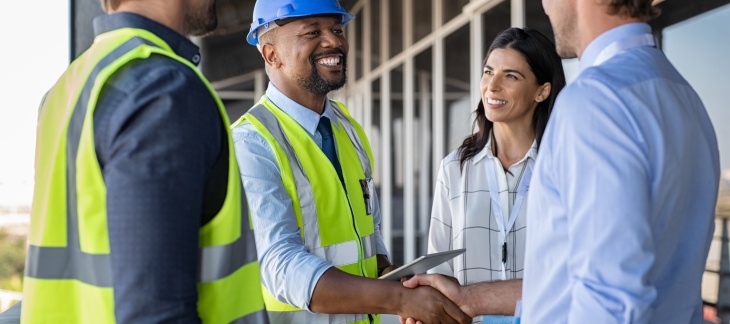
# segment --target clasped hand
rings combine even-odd
[[[403,286],[409,288],[413,289],[416,309],[412,313],[400,314],[400,320],[401,324],[445,323],[471,323],[474,313],[464,304],[465,299],[462,287],[455,278],[437,274],[419,274],[409,279],[403,281]],[[450,317],[446,318],[442,316],[444,312]],[[437,308],[441,305],[441,309]]]

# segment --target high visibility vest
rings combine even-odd
[[[94,111],[102,88],[112,74],[131,61],[157,55],[164,55],[183,63],[196,72],[216,100],[228,140],[228,168],[227,193],[221,209],[212,220],[200,228],[199,243],[198,313],[204,323],[266,323],[266,318],[261,291],[260,275],[251,223],[248,216],[238,168],[228,127],[229,121],[223,105],[210,84],[192,64],[175,54],[163,40],[146,30],[123,27],[97,36],[91,48],[74,61],[46,97],[39,113],[36,159],[35,192],[33,202],[22,310],[22,323],[115,323],[113,284],[115,274],[111,270],[109,238],[107,227],[106,188],[95,150],[94,139]]]
[[[371,149],[363,130],[340,102],[332,106],[340,126],[339,129],[333,126],[333,132],[344,181],[344,187],[330,161],[307,132],[292,118],[276,106],[264,96],[259,103],[238,120],[232,127],[248,121],[273,149],[281,174],[283,184],[292,201],[300,231],[308,251],[347,273],[370,278],[377,278],[376,246],[373,217],[368,212],[366,195],[372,191],[372,173],[373,163]],[[379,322],[379,315],[355,314],[313,314],[279,301],[264,287],[264,299],[271,323],[360,323]]]

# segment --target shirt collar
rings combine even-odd
[[[159,37],[179,56],[187,60],[196,65],[199,63],[201,58],[199,48],[187,38],[173,30],[157,22],[137,14],[126,12],[117,13],[99,16],[94,19],[93,25],[95,36],[114,30],[124,28],[134,28],[147,30]]]
[[[633,36],[651,33],[651,27],[645,23],[630,23],[615,27],[601,34],[588,45],[580,57],[580,70],[581,72],[590,67],[593,66],[601,52],[615,42]]]
[[[312,110],[301,105],[288,97],[283,93],[271,82],[269,82],[266,92],[266,97],[278,107],[298,123],[311,135],[315,134],[319,121],[322,116],[327,117],[330,119],[337,129],[339,129],[339,123],[333,110],[332,103],[329,99],[326,100],[325,108],[323,113],[321,116]]]
[[[473,157],[473,163],[476,164],[486,157],[490,159],[496,158],[495,157],[492,152],[491,146],[492,144],[492,136],[489,136],[488,140],[484,148],[478,153]],[[536,140],[534,140],[530,148],[527,152],[524,158],[516,163],[521,163],[528,158],[535,160],[537,156],[537,147]]]

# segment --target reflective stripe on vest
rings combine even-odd
[[[193,65],[174,54],[166,43],[150,32],[138,29],[125,28],[98,35],[91,49],[74,62],[52,90],[53,96],[46,97],[39,118],[39,148],[61,148],[56,151],[42,152],[48,161],[37,162],[37,184],[53,184],[52,189],[65,189],[41,192],[40,199],[35,196],[24,289],[26,296],[23,307],[23,322],[33,322],[54,319],[64,322],[81,322],[85,323],[114,322],[112,275],[106,228],[106,190],[94,149],[93,134],[93,112],[102,86],[113,73],[130,61],[156,55],[165,55],[186,65],[195,71],[210,91],[218,105],[222,125],[227,126],[229,122],[221,102],[210,85]],[[226,198],[218,214],[200,230],[199,298],[198,305],[199,316],[205,322],[265,323],[267,319],[260,290],[259,271],[252,228],[248,220],[244,193],[241,187],[239,174],[229,130],[226,126],[229,162]],[[65,246],[59,246],[58,234],[54,230],[59,222],[66,227]],[[59,206],[57,197],[65,197],[65,212]],[[65,138],[52,138],[57,130],[65,131]],[[65,215],[65,225],[57,220]],[[88,253],[89,247],[96,249],[94,253]],[[57,127],[62,123],[68,123],[66,127]],[[59,300],[60,294],[68,298]]]
[[[302,217],[307,217],[302,220],[303,226],[305,245],[309,247],[317,247],[321,246],[320,242],[318,221],[313,191],[309,180],[295,152],[276,117],[267,108],[262,105],[258,105],[246,112],[257,118],[271,134],[284,151],[287,158],[290,164],[297,190]]]
[[[324,247],[312,249],[310,252],[327,261],[336,267],[359,263],[358,254],[358,247],[356,241],[349,241]],[[364,254],[364,258],[372,257],[376,255],[375,242],[375,238],[373,234],[361,238]]]
[[[225,278],[246,264],[253,262],[257,262],[257,253],[255,245],[255,237],[246,222],[241,222],[241,231],[242,235],[233,243],[226,245],[202,247],[200,250],[200,264],[199,283],[211,282]]]

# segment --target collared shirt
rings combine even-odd
[[[185,323],[199,322],[197,311],[198,238],[200,227],[220,209],[225,193],[218,184],[225,186],[227,174],[214,172],[217,167],[228,167],[225,130],[218,108],[210,92],[194,71],[180,62],[162,55],[154,55],[149,58],[131,62],[114,74],[103,87],[94,115],[94,141],[107,192],[107,214],[116,321],[122,323],[178,322]],[[199,61],[198,48],[186,38],[170,29],[144,17],[129,13],[118,13],[98,17],[93,21],[96,35],[126,27],[145,29],[153,33],[168,43],[174,52],[193,63]]]
[[[252,216],[263,285],[279,300],[303,309],[310,310],[309,305],[316,284],[323,273],[333,265],[308,252],[301,236],[291,198],[283,186],[281,174],[272,148],[250,123],[245,123],[233,129],[233,138],[242,178]],[[321,115],[293,101],[276,88],[273,83],[269,83],[266,93],[267,98],[301,125],[321,149],[322,137],[316,129]],[[376,254],[388,255],[380,233],[381,214],[377,197],[375,194],[373,220],[375,225],[374,234],[377,243]],[[328,117],[336,128],[340,126],[328,100],[322,115]]]
[[[581,74],[559,96],[543,139],[529,194],[526,268],[523,286],[523,323],[700,323],[702,319],[701,281],[714,227],[714,214],[720,173],[718,147],[712,124],[698,95],[656,47],[627,42],[651,35],[650,27],[642,22],[620,26],[606,32],[589,44],[581,58]],[[620,50],[602,54],[607,47]]]
[[[508,218],[512,211],[519,186],[529,168],[529,160],[536,160],[537,148],[535,141],[522,159],[508,168],[507,173],[499,160],[492,154],[491,137],[484,148],[472,158],[466,161],[462,172],[458,150],[451,152],[441,163],[435,189],[428,242],[428,252],[431,253],[466,248],[465,254],[457,257],[432,269],[429,273],[440,273],[455,277],[464,285],[477,282],[502,280],[502,247],[505,240],[496,222],[487,178],[497,176],[496,182],[499,189],[500,205],[504,207],[503,214]],[[522,278],[524,265],[526,222],[526,208],[523,202],[513,227],[509,231],[507,238],[508,249],[506,271],[506,279]],[[503,224],[509,224],[506,219]]]

